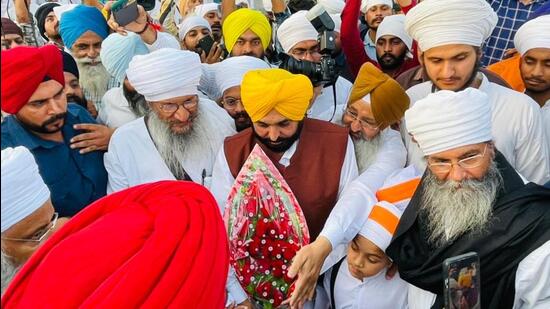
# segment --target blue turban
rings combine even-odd
[[[75,41],[87,31],[91,31],[95,33],[103,39],[105,39],[108,35],[108,26],[106,21],[101,12],[95,7],[83,5],[78,5],[73,9],[64,13],[61,18],[60,25],[60,33],[65,46],[70,49],[71,49]]]
[[[109,73],[117,79],[121,84],[126,76],[126,71],[128,68],[130,62],[135,55],[144,55],[149,53],[148,49],[141,39],[139,35],[130,32],[126,37],[117,33],[114,33],[108,36],[102,43],[102,49],[100,54],[101,60],[104,66]]]

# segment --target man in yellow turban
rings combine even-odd
[[[240,56],[245,55],[259,58],[263,58],[266,50],[269,46],[271,39],[272,31],[271,26],[267,18],[261,12],[247,8],[243,8],[232,12],[224,19],[222,27],[223,38],[225,43],[226,48],[232,56]]]
[[[250,71],[246,73],[241,84],[241,97],[244,108],[253,122],[252,126],[225,140],[224,145],[217,158],[213,169],[211,190],[223,211],[228,196],[236,177],[255,145],[259,145],[281,173],[296,197],[303,211],[312,241],[318,239],[318,243],[323,251],[332,248],[332,240],[342,237],[342,228],[338,226],[321,230],[344,188],[358,175],[353,145],[346,128],[324,121],[309,118],[305,116],[313,96],[313,86],[306,76],[293,74],[281,69],[263,69]],[[243,300],[236,299],[238,304]]]

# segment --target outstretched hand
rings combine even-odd
[[[87,132],[77,135],[70,140],[70,148],[75,149],[80,149],[80,153],[83,154],[98,150],[105,151],[108,149],[108,145],[111,137],[115,129],[110,128],[104,125],[94,124],[78,124],[74,125],[74,130],[83,130]]]

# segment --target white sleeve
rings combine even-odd
[[[227,301],[226,306],[232,302],[239,304],[246,300],[248,296],[238,281],[236,274],[232,266],[230,266],[229,271],[228,278],[226,284],[226,290],[228,294],[228,298]]]
[[[151,44],[149,44],[145,43],[150,53],[151,52],[152,52],[162,48],[166,48],[181,49],[181,47],[179,43],[176,39],[175,37],[170,34],[165,32],[161,32],[157,31],[157,37],[156,41]]]
[[[523,308],[550,308],[550,276],[547,274],[550,274],[550,241],[547,242],[524,258],[519,264],[516,272],[515,287],[515,294],[514,309]]]
[[[348,135],[348,140],[347,145],[346,152],[340,175],[340,179],[338,195],[339,197],[346,188],[353,180],[357,178],[358,174],[358,170],[356,160],[354,146],[352,140]]]
[[[125,189],[129,187],[128,179],[121,164],[118,153],[116,143],[117,137],[116,132],[111,139],[108,147],[108,151],[104,155],[104,165],[106,170],[108,174],[107,193],[108,194],[119,191]]]
[[[210,190],[212,194],[216,200],[220,209],[222,216],[225,210],[225,205],[231,189],[233,185],[235,180],[232,175],[229,168],[227,161],[225,157],[224,147],[223,144],[219,151],[214,164],[212,174],[212,180]]]

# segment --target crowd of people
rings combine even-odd
[[[117,18],[121,1],[81,0],[2,0],[1,57],[1,222],[2,307],[42,307],[259,308],[259,304],[236,271],[224,220],[228,199],[249,156],[259,146],[294,194],[307,224],[310,242],[299,250],[284,273],[295,282],[282,307],[299,308],[550,308],[550,1],[546,0],[235,0],[138,0],[129,23]],[[480,262],[448,275],[441,268],[447,259],[475,251]],[[445,298],[450,288],[447,279],[465,291],[455,302]]]

